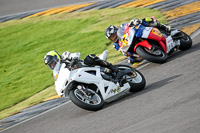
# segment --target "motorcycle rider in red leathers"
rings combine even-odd
[[[106,29],[105,34],[106,38],[112,41],[113,42],[113,46],[118,52],[120,49],[120,44],[119,42],[122,38],[124,34],[125,27],[127,24],[128,23],[123,23],[120,27],[120,28],[115,27],[117,26],[111,25]],[[129,24],[130,28],[131,26],[135,26],[139,24],[149,27],[155,27],[162,30],[166,31],[168,34],[171,30],[171,27],[160,23],[160,22],[153,17],[148,17],[146,18],[145,18],[141,20],[140,20],[136,18],[131,20]],[[128,57],[128,62],[134,64],[132,63],[138,62],[142,61],[141,60],[138,56],[131,52],[126,52],[128,53],[124,53],[122,54]]]

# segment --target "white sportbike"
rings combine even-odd
[[[106,68],[98,66],[91,67],[84,65],[82,61],[80,60],[75,60],[77,61],[73,61],[69,64],[63,65],[60,70],[59,75],[55,83],[56,88],[57,92],[59,89],[60,91],[64,96],[65,97],[69,97],[73,103],[82,108],[88,110],[94,111],[102,109],[104,105],[104,102],[109,102],[117,99],[123,95],[124,95],[131,92],[136,92],[141,90],[144,89],[146,82],[144,76],[137,70],[128,66],[124,65],[116,65],[119,69],[119,71],[113,79],[113,72],[108,72]],[[107,56],[107,51],[103,51],[105,52],[101,56],[100,54],[100,59],[106,60]]]

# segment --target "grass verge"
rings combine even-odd
[[[42,101],[47,94],[43,93],[39,96],[32,96],[53,85],[54,81],[53,80],[51,71],[44,65],[43,58],[46,53],[51,50],[56,50],[60,53],[66,51],[75,52],[80,51],[83,59],[87,54],[100,54],[103,50],[108,49],[109,53],[108,61],[115,63],[124,58],[121,54],[115,51],[109,41],[104,36],[105,29],[111,24],[117,25],[118,26],[124,22],[128,22],[133,18],[138,18],[140,19],[149,16],[153,16],[163,23],[167,23],[163,14],[157,10],[138,8],[117,8],[115,9],[107,9],[91,11],[67,13],[49,16],[28,18],[26,19],[9,21],[9,22],[0,23],[0,87],[1,85],[0,92],[0,118],[3,118],[7,115],[3,116],[5,109],[10,111],[9,115],[13,114],[26,107]],[[23,101],[31,98],[28,104],[15,111],[14,106]],[[51,94],[51,91],[47,92]],[[56,93],[53,90],[52,93]]]

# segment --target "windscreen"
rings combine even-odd
[[[117,36],[118,36],[120,40],[124,38],[123,37],[125,29],[124,27],[120,27],[117,32]]]

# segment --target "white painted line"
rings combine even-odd
[[[192,39],[198,35],[200,34],[200,27],[199,29],[192,33],[191,36]]]
[[[137,68],[137,70],[139,70],[148,65],[152,63],[150,62],[148,63],[147,63]]]

